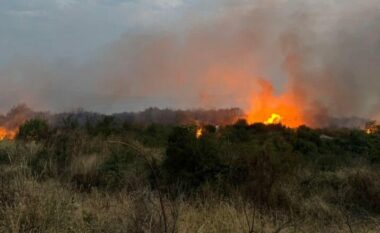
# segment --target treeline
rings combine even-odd
[[[204,125],[227,125],[234,124],[238,119],[245,118],[246,115],[243,110],[239,108],[217,109],[213,109],[207,110],[203,109],[181,110],[151,108],[138,112],[126,112],[110,114],[104,114],[87,111],[83,109],[79,109],[67,112],[53,113],[49,112],[35,111],[23,103],[14,107],[7,113],[3,115],[0,114],[0,126],[10,130],[15,130],[24,122],[29,119],[38,118],[46,119],[52,127],[64,127],[68,124],[74,123],[82,127],[86,125],[94,125],[102,121],[106,118],[108,119],[112,118],[113,124],[117,124],[119,128],[126,122],[133,125],[141,125],[146,126],[151,124],[170,125],[187,125],[191,124]],[[321,123],[320,126],[332,128],[364,128],[370,120],[356,117],[337,118],[323,115],[316,121]]]
[[[159,124],[164,125],[197,124],[197,123],[219,125],[231,124],[240,118],[244,117],[244,114],[242,110],[238,108],[210,110],[175,110],[169,109],[149,108],[140,112],[129,112],[117,113],[109,115],[102,114],[80,110],[64,113],[58,113],[49,117],[51,124],[61,127],[67,123],[67,120],[74,121],[81,126],[88,124],[94,125],[105,119],[112,119],[113,124],[117,124],[120,126],[126,122],[130,124],[139,125]]]
[[[87,124],[94,125],[106,118],[108,119],[112,118],[114,124],[118,124],[119,127],[124,123],[144,125],[155,124],[169,125],[190,124],[195,124],[199,123],[206,124],[222,125],[231,124],[240,118],[244,117],[244,112],[238,108],[207,110],[198,109],[190,110],[179,110],[152,108],[149,108],[143,111],[137,112],[125,112],[112,114],[108,115],[99,113],[86,111],[82,109],[78,109],[73,111],[60,113],[38,112],[33,110],[23,103],[14,107],[7,113],[3,115],[0,114],[0,126],[12,130],[18,128],[21,124],[27,120],[35,118],[39,118],[47,120],[49,124],[55,127],[63,127],[74,122],[80,126],[83,126]]]

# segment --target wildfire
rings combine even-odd
[[[203,133],[203,129],[202,128],[198,128],[196,131],[196,138],[200,139],[198,138],[202,137]]]
[[[14,130],[9,130],[3,127],[0,127],[0,141],[5,140],[13,140],[16,136],[17,132]]]
[[[296,96],[289,93],[285,93],[278,96],[274,95],[273,88],[271,84],[263,80],[259,82],[261,89],[258,94],[253,95],[250,108],[247,115],[247,121],[252,124],[253,123],[262,122],[265,124],[277,124],[281,123],[289,127],[297,127],[301,125],[305,124],[305,117],[301,108],[300,109],[301,104],[299,99]]]
[[[282,117],[278,114],[275,113],[271,114],[271,117],[267,119],[267,120],[263,123],[268,125],[271,124],[280,124],[282,120]]]
[[[377,124],[376,126],[376,121],[371,121],[373,122],[367,122],[366,127],[365,125],[365,129],[364,129],[367,134],[373,134],[377,132],[378,132],[379,128]]]

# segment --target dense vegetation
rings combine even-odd
[[[153,124],[145,125],[116,123],[113,117],[106,117],[97,122],[82,125],[69,117],[58,127],[51,127],[45,120],[37,119],[30,120],[20,127],[17,140],[0,142],[0,232],[248,232],[379,232],[380,215],[380,172],[378,168],[380,161],[380,133],[374,125],[371,134],[359,129],[312,129],[305,126],[293,129],[281,125],[247,124],[243,119],[230,126],[218,127],[210,125],[203,126],[203,136],[196,138],[196,126],[180,126]]]

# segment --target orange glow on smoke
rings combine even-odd
[[[289,127],[297,127],[301,125],[305,124],[305,118],[296,97],[289,93],[285,93],[278,96],[274,96],[272,85],[266,81],[262,80],[259,83],[262,90],[257,94],[253,95],[251,99],[250,109],[248,111],[247,116],[247,120],[250,124],[255,123],[261,122],[267,124],[277,124],[281,123]]]
[[[9,130],[3,127],[0,127],[0,141],[5,140],[13,140],[16,136],[17,132],[14,130]]]

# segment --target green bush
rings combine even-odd
[[[31,169],[33,176],[35,177],[39,180],[43,180],[48,178],[55,177],[57,176],[56,159],[52,156],[51,155],[48,150],[45,149],[37,153],[32,157],[30,158],[29,162],[29,166]]]
[[[275,186],[283,182],[286,182],[289,178],[294,177],[297,170],[301,164],[299,158],[296,154],[275,152],[277,150],[268,150],[255,145],[242,148],[234,148],[235,153],[237,154],[233,159],[230,165],[230,174],[227,180],[236,189],[246,198],[261,206],[270,206],[270,197]]]
[[[0,149],[0,165],[3,164],[9,164],[11,162],[7,151],[5,149],[1,148]]]
[[[32,119],[27,121],[22,125],[20,126],[19,131],[17,137],[19,139],[27,141],[39,141],[46,140],[49,136],[49,126],[46,120],[42,119]]]
[[[196,138],[195,127],[176,127],[168,138],[168,145],[162,167],[166,175],[166,179],[169,184],[176,184],[184,187],[185,189],[192,190],[198,187],[203,183],[207,181],[213,181],[222,170],[222,164],[219,157],[219,147],[216,139],[211,135],[205,135],[198,139]]]
[[[163,147],[167,145],[167,143],[168,137],[171,131],[171,127],[169,126],[165,126],[157,124],[151,124],[146,127],[138,132],[136,138],[140,141],[145,145],[151,147]]]
[[[123,150],[113,151],[109,157],[102,163],[98,169],[97,173],[99,180],[99,186],[108,190],[119,190],[121,189],[134,190],[138,187],[144,186],[147,183],[148,171],[147,165],[143,159],[133,151],[126,149]]]
[[[122,127],[117,124],[114,117],[110,116],[106,116],[100,121],[95,124],[95,126],[93,126],[88,123],[87,124],[87,130],[90,134],[95,135],[102,135],[106,137],[107,137],[113,134],[120,134],[122,131]]]

